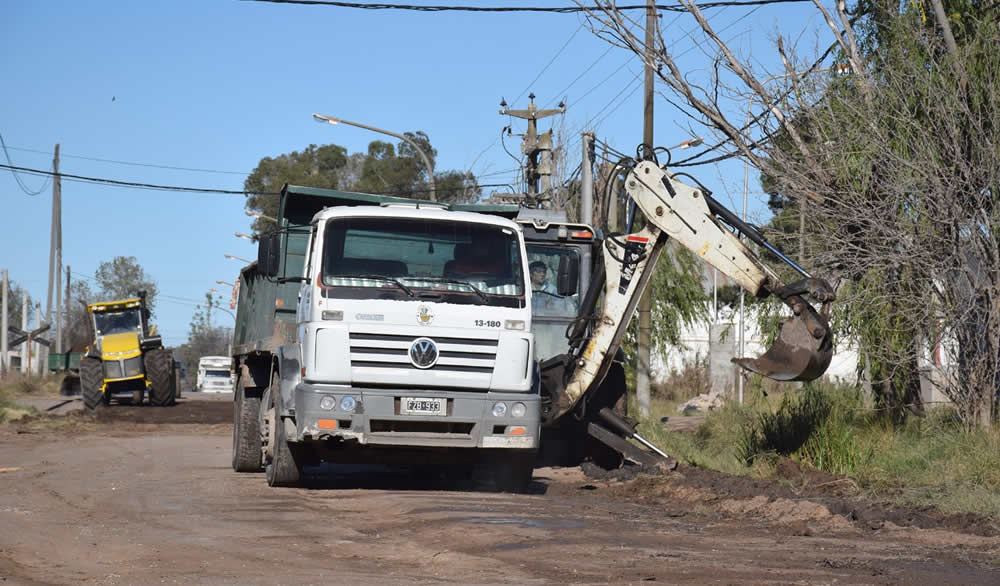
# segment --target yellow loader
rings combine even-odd
[[[165,406],[174,404],[179,393],[175,363],[170,353],[164,348],[155,326],[150,327],[148,320],[150,313],[147,308],[145,292],[139,292],[138,297],[120,300],[94,303],[87,306],[93,338],[80,364],[81,390],[85,406],[91,410],[111,403],[112,399],[122,403],[141,404],[145,394],[152,406]]]

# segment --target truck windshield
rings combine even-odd
[[[98,335],[105,335],[124,332],[137,331],[140,323],[139,314],[138,310],[128,310],[130,311],[98,313],[94,313],[95,324]]]
[[[570,296],[562,296],[557,293],[556,280],[561,257],[565,255],[570,255],[579,258],[579,251],[573,248],[528,244],[527,249],[531,287],[533,291],[532,300],[532,315],[540,317],[553,317],[576,318],[579,309],[580,283],[577,284],[577,293]]]
[[[230,370],[206,370],[204,374],[208,377],[221,377],[230,378]]]
[[[500,226],[467,222],[390,218],[341,218],[332,220],[327,224],[324,242],[322,280],[325,296],[366,299],[411,299],[414,293],[423,299],[434,299],[452,303],[480,304],[523,308],[525,302],[524,279],[518,238],[513,230]],[[334,294],[328,290],[338,288]]]

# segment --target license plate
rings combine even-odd
[[[442,416],[446,415],[447,400],[444,398],[433,398],[403,397],[400,402],[401,414],[408,415],[431,415]]]

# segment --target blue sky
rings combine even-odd
[[[568,168],[579,163],[578,133],[587,128],[620,151],[632,153],[642,136],[641,63],[593,35],[580,16],[556,14],[374,11],[219,0],[97,1],[0,0],[0,129],[14,165],[50,170],[53,145],[61,143],[61,172],[139,182],[237,190],[260,159],[317,144],[337,143],[353,152],[364,151],[371,140],[387,138],[356,128],[315,124],[310,114],[318,112],[401,132],[424,130],[438,151],[437,170],[471,170],[482,183],[517,183],[517,165],[496,139],[509,120],[497,113],[502,96],[515,108],[524,108],[531,91],[540,107],[551,107],[565,97],[568,112],[541,123],[561,125],[570,145]],[[165,192],[106,186],[63,180],[63,258],[76,275],[92,276],[99,263],[120,255],[133,255],[161,287],[156,318],[170,346],[184,342],[191,317],[209,287],[228,293],[216,280],[232,281],[242,265],[223,254],[254,258],[254,245],[233,235],[249,229],[242,196]],[[0,267],[45,305],[51,188],[32,198],[23,192],[9,171],[0,169]],[[770,72],[778,71],[771,42],[777,30],[810,44],[819,23],[810,3],[704,11],[724,37]],[[681,67],[696,74],[712,64],[687,34],[696,26],[691,16],[665,13],[663,19]],[[733,162],[693,169],[724,203],[739,207],[742,194],[743,164]],[[655,117],[655,144],[669,146],[690,138],[685,119],[658,96]],[[561,6],[569,2],[485,0],[450,4],[513,6]],[[751,173],[751,215],[762,220],[762,198]],[[42,177],[21,175],[22,182],[35,190],[45,182]],[[732,102],[733,113],[741,120],[746,103]],[[516,155],[520,140],[513,136],[506,144]],[[221,313],[215,324],[231,325],[233,319]],[[215,171],[165,169],[148,164]],[[514,119],[514,132],[523,132],[524,124]],[[128,165],[92,158],[143,164]]]

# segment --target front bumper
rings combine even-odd
[[[297,430],[296,441],[337,440],[364,445],[380,445],[509,449],[538,449],[540,434],[540,400],[538,394],[510,392],[461,392],[448,390],[363,388],[302,382],[296,386],[294,392],[294,412]],[[409,415],[400,413],[400,402],[403,397],[442,398],[447,400],[447,415]],[[356,404],[354,411],[341,410],[341,399],[346,396],[354,397]],[[492,416],[492,408],[498,402],[506,403],[507,411],[502,417]],[[512,417],[511,411],[515,403],[522,403],[525,407],[524,416]],[[333,397],[335,408],[323,409],[320,405],[324,397]]]

